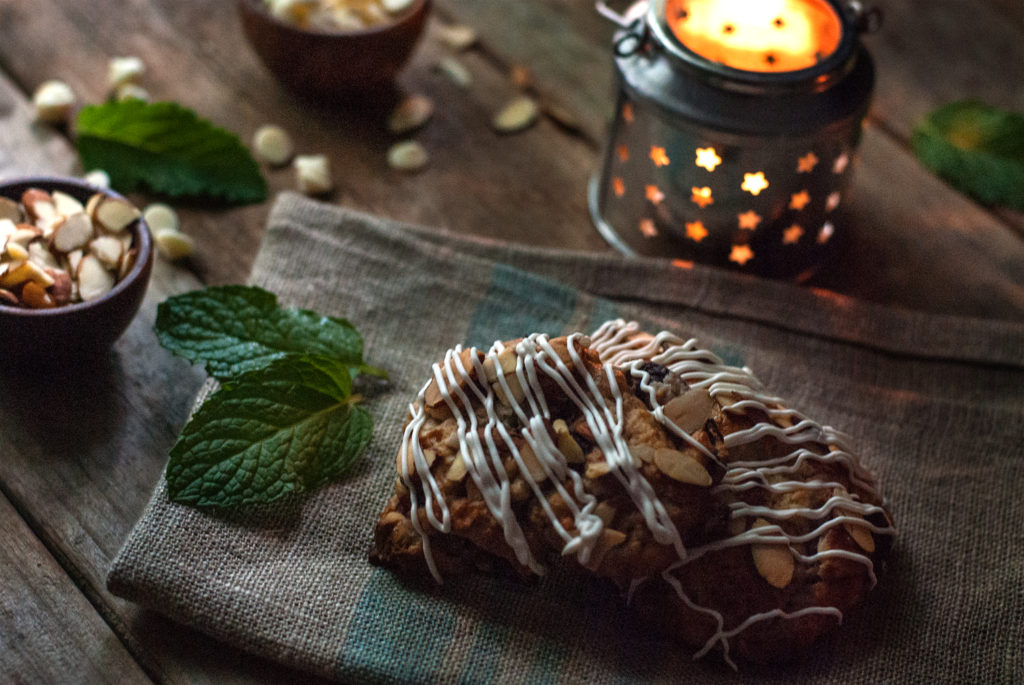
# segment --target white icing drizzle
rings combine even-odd
[[[879,500],[874,476],[849,453],[847,436],[785,407],[779,398],[768,395],[749,369],[728,366],[716,355],[670,333],[642,334],[636,322],[607,321],[588,339],[576,333],[566,338],[570,365],[562,361],[546,335],[534,334],[515,344],[515,372],[503,373],[499,358],[507,349],[497,341],[481,360],[475,347],[468,350],[472,368],[465,368],[461,346],[447,352],[442,363],[433,365],[433,382],[456,421],[461,457],[489,512],[500,525],[517,561],[535,573],[544,573],[512,511],[511,480],[502,462],[502,453],[511,455],[522,477],[563,543],[562,555],[572,555],[586,565],[603,531],[603,521],[595,514],[596,498],[584,490],[583,477],[570,467],[549,434],[550,410],[542,389],[542,379],[553,381],[582,414],[614,477],[622,484],[655,540],[674,549],[679,559],[660,574],[690,609],[712,617],[717,630],[693,657],[699,658],[719,644],[726,662],[736,668],[729,655],[729,640],[757,622],[777,618],[791,619],[811,614],[831,615],[842,621],[842,613],[832,606],[813,606],[789,613],[778,609],[753,615],[733,627],[726,626],[724,616],[713,608],[699,606],[688,597],[674,572],[710,552],[754,543],[786,545],[798,564],[813,565],[827,558],[841,558],[865,565],[873,588],[876,578],[871,558],[857,552],[835,549],[803,555],[794,547],[819,538],[834,526],[859,526],[877,535],[893,535],[895,530],[870,523],[862,517],[884,511],[880,507],[862,502],[839,482],[788,480],[810,460],[842,468],[853,486]],[[623,438],[623,398],[614,374],[617,368],[635,377],[656,419],[664,428],[723,467],[726,474],[711,492],[728,498],[732,519],[762,518],[767,524],[688,550],[649,481],[642,475]],[[640,367],[647,360],[667,368],[691,387],[706,389],[727,413],[763,412],[770,419],[724,436],[726,449],[768,438],[796,447],[786,455],[764,460],[726,463],[666,417],[648,372]],[[442,581],[430,552],[430,537],[419,520],[421,507],[430,526],[443,533],[451,532],[451,515],[418,437],[427,417],[424,410],[428,381],[412,405],[400,452],[400,478],[409,491],[411,524],[422,539],[424,555],[433,578]],[[779,509],[747,504],[737,496],[755,488],[779,494],[826,489],[830,495],[820,507]],[[521,424],[520,433],[541,466],[543,478],[535,479],[498,413],[499,392]],[[593,375],[575,370],[586,368],[576,347],[589,345],[601,358],[612,401],[606,401]],[[573,517],[573,529],[561,525],[547,498],[557,492]],[[815,526],[804,535],[788,534],[773,521],[807,521]],[[473,381],[486,377],[485,363],[498,372],[493,383]],[[628,587],[627,602],[646,579],[637,578]]]

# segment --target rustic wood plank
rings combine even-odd
[[[126,684],[151,682],[119,640],[27,526],[5,497],[0,495],[0,569],[0,576],[5,580],[0,585],[0,672],[4,681],[14,683],[109,683]]]
[[[63,375],[20,369],[14,374],[0,374],[0,389],[9,399],[0,415],[0,486],[30,519],[34,530],[82,586],[61,589],[73,602],[84,592],[147,671],[165,683],[316,683],[305,675],[222,644],[105,592],[106,569],[145,505],[204,374],[160,349],[152,332],[156,305],[169,295],[198,287],[199,282],[188,272],[157,259],[148,293],[138,316],[109,357]],[[76,155],[59,132],[32,123],[30,108],[17,88],[0,73],[0,179],[22,174],[68,174],[77,170]],[[103,631],[82,631],[76,645],[90,658],[100,659],[109,648]],[[33,611],[27,604],[12,604],[0,617],[0,635],[13,634]],[[37,643],[23,640],[11,650],[0,648],[0,665],[38,658]],[[33,583],[1,573],[0,592],[26,593]],[[23,682],[57,682],[63,679],[29,671]],[[56,657],[41,660],[40,670],[62,665]],[[50,640],[61,632],[43,632],[36,640]],[[102,618],[90,606],[96,621],[102,625]]]

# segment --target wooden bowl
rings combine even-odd
[[[139,250],[135,263],[126,276],[115,284],[112,290],[95,300],[48,309],[29,309],[12,306],[0,306],[0,355],[17,362],[70,362],[87,359],[103,353],[121,336],[139,310],[150,279],[153,259],[153,245],[149,229],[140,217],[127,228],[133,233],[133,246]],[[84,204],[96,192],[123,199],[115,192],[93,186],[79,179],[48,177],[27,177],[0,182],[0,195],[19,202],[24,191],[30,188],[65,192]]]
[[[408,60],[422,32],[432,0],[417,0],[406,10],[387,23],[355,31],[328,31],[303,28],[274,17],[267,11],[264,0],[237,0],[237,6],[246,37],[256,53],[268,69],[290,90],[303,96],[321,100],[339,100],[351,95],[390,85],[396,75]]]

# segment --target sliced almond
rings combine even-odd
[[[104,230],[113,233],[124,231],[133,222],[141,216],[141,212],[132,204],[122,199],[106,195],[101,195],[101,199],[95,203],[90,215],[91,219]],[[87,203],[87,212],[88,206],[92,203]]]
[[[387,127],[390,132],[397,134],[404,134],[419,128],[425,124],[432,116],[434,112],[434,102],[428,97],[421,94],[414,94],[404,98],[401,102],[390,114],[387,123]]]
[[[639,444],[637,445],[630,445],[629,448],[631,454],[634,458],[634,460],[639,460],[640,462],[649,463],[654,460],[655,453],[655,449],[649,445]]]
[[[67,263],[66,270],[72,273],[77,273],[79,263],[84,253],[80,248],[67,253],[66,257]]]
[[[27,260],[30,256],[27,248],[22,244],[9,238],[6,245],[5,254],[13,260]]]
[[[871,531],[864,525],[856,524],[844,521],[843,526],[846,531],[859,547],[870,554],[875,551],[875,542]]]
[[[0,289],[0,305],[7,305],[16,306],[20,304],[19,300],[11,291],[1,288]]]
[[[121,56],[112,58],[108,60],[107,80],[108,88],[115,90],[127,83],[140,84],[146,69],[145,64],[140,58],[133,56]]]
[[[42,231],[38,228],[30,224],[18,224],[13,232],[8,234],[8,243],[13,242],[26,246],[36,238],[42,235]]]
[[[80,212],[84,212],[84,205],[74,197],[61,191],[52,191],[51,196],[56,212],[64,216],[68,216]]]
[[[461,451],[455,455],[455,456],[451,464],[447,470],[445,476],[448,481],[456,482],[460,482],[467,476],[467,466]]]
[[[477,40],[477,36],[476,32],[472,27],[465,25],[439,25],[435,32],[439,41],[448,48],[455,51],[462,51],[467,49],[473,45]]]
[[[44,271],[53,279],[54,283],[49,289],[51,295],[56,306],[63,306],[71,301],[73,292],[72,281],[69,273],[62,269],[52,268],[44,268]]]
[[[539,108],[535,100],[528,96],[520,96],[513,99],[494,115],[492,125],[496,131],[503,133],[512,133],[521,131],[531,126],[537,120],[539,113]]]
[[[688,454],[669,448],[659,448],[655,450],[653,461],[656,467],[667,476],[680,482],[707,488],[712,484],[712,478],[704,466],[696,459]]]
[[[759,574],[772,586],[780,589],[785,587],[791,582],[795,569],[795,562],[788,545],[780,542],[779,544],[757,543],[751,545],[751,552],[755,566]],[[754,528],[770,525],[767,520],[759,518],[753,524]]]
[[[588,570],[597,571],[609,551],[613,548],[624,543],[627,538],[626,534],[620,531],[608,528],[604,528],[601,533],[601,537],[597,541],[591,550],[590,556],[584,565]]]
[[[670,400],[663,408],[664,416],[687,434],[693,433],[701,428],[711,416],[714,406],[714,401],[708,391],[703,388],[692,388],[685,393]]]
[[[518,355],[513,347],[506,347],[496,355],[490,355],[485,359],[483,363],[486,379],[490,382],[496,382],[499,368],[502,375],[514,374],[517,366]]]
[[[300,155],[294,158],[293,165],[296,175],[296,186],[301,193],[308,195],[319,195],[329,193],[334,187],[329,160],[325,155],[319,154],[312,155]]]
[[[22,194],[21,201],[27,215],[31,222],[36,223],[41,220],[47,220],[56,215],[56,209],[50,194],[43,190],[36,188],[29,188]]]
[[[608,474],[610,471],[610,467],[606,461],[592,461],[587,463],[584,474],[587,479],[596,479]]]
[[[36,264],[45,270],[46,268],[56,269],[60,267],[58,261],[51,252],[47,249],[42,241],[32,241],[28,247],[28,259]]]
[[[558,419],[553,422],[553,427],[556,437],[556,443],[559,450],[563,455],[568,463],[573,464],[577,464],[584,463],[585,459],[583,451],[571,433],[565,421],[561,419]]]
[[[12,288],[27,282],[33,282],[45,288],[53,285],[53,279],[37,265],[30,261],[26,261],[12,262],[7,272],[0,276],[0,287],[5,288]]]
[[[126,277],[136,263],[138,252],[138,248],[132,248],[124,251],[117,267],[117,279],[120,280]]]
[[[425,167],[429,161],[429,155],[424,147],[416,141],[410,140],[396,143],[387,151],[387,162],[390,167],[400,171],[410,172],[417,171]]]
[[[21,301],[25,306],[35,309],[49,309],[55,306],[54,300],[45,288],[33,282],[29,281],[23,287],[21,291]]]
[[[504,375],[504,380],[511,394],[511,400],[507,395],[505,389],[499,380],[490,385],[500,403],[510,407],[514,404],[521,404],[525,398],[525,394],[517,376],[513,374]]]
[[[159,203],[154,203],[147,206],[143,211],[142,215],[144,220],[150,229],[155,232],[165,228],[170,229],[179,230],[179,221],[178,216],[175,210],[167,204]]]
[[[174,229],[163,228],[157,231],[154,237],[155,244],[160,254],[170,260],[175,260],[184,258],[189,256],[194,253],[195,245],[194,241],[189,235]]]
[[[111,290],[115,284],[114,274],[110,271],[92,254],[85,254],[78,264],[77,276],[79,295],[83,301],[88,302],[98,299]]]
[[[0,220],[6,220],[12,223],[20,223],[25,220],[19,203],[9,198],[0,196]]]
[[[123,246],[121,242],[118,238],[111,236],[104,235],[90,241],[89,246],[89,253],[96,256],[105,267],[112,270],[116,270],[121,258],[123,250]]]
[[[57,125],[66,123],[75,101],[75,96],[70,86],[59,80],[50,80],[43,83],[34,91],[32,100],[37,118],[45,122]]]
[[[5,218],[0,218],[0,247],[4,244],[7,238],[17,230],[17,223],[11,219]]]
[[[413,5],[416,0],[380,0],[382,8],[392,15],[401,13]]]
[[[55,249],[66,253],[83,247],[88,244],[95,234],[92,222],[87,214],[80,212],[68,216],[55,226],[52,238],[52,244]]]

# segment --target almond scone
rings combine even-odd
[[[578,334],[555,338],[539,335],[495,344],[489,351],[456,347],[432,368],[432,375],[412,404],[397,459],[394,491],[378,521],[371,559],[403,572],[432,575],[436,580],[468,571],[509,568],[524,576],[543,573],[552,564],[573,564],[582,572],[609,580],[646,620],[695,649],[698,657],[717,650],[730,665],[735,657],[760,663],[790,660],[838,624],[874,585],[895,532],[874,477],[851,452],[846,435],[805,417],[768,393],[748,369],[730,366],[694,342],[663,332],[653,336],[620,320],[605,323],[590,337]]]

